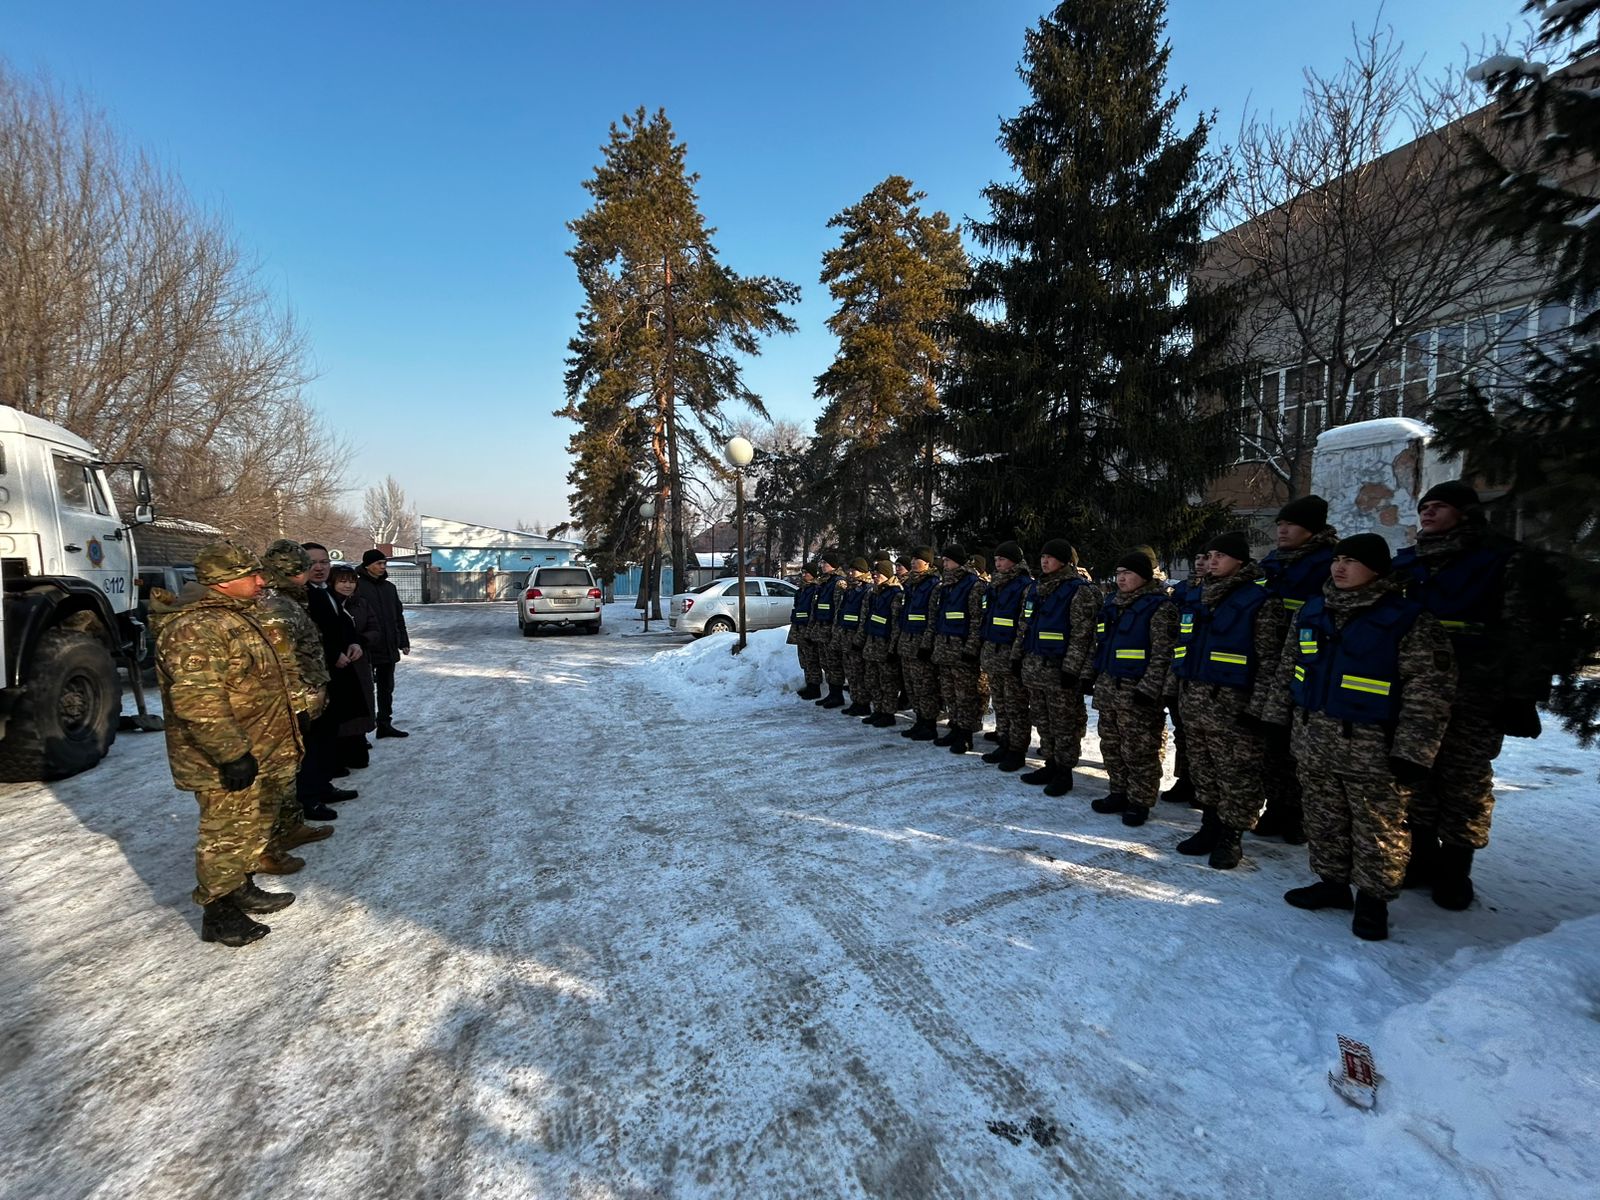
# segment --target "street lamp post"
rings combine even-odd
[[[725,458],[734,469],[736,484],[736,515],[739,601],[739,634],[737,643],[733,650],[734,655],[739,653],[747,646],[746,601],[746,566],[743,483],[743,470],[752,461],[754,449],[751,443],[743,437],[737,436],[729,440],[725,448]]]
[[[642,566],[641,587],[645,593],[645,604],[643,612],[643,631],[648,634],[652,581],[652,561],[654,549],[653,537],[648,545]],[[646,497],[642,502],[639,509],[640,519],[646,523],[652,523],[656,513],[656,505],[653,497]]]

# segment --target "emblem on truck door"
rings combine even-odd
[[[87,555],[91,565],[97,568],[101,566],[104,560],[104,550],[99,540],[95,538],[90,538],[87,544]]]

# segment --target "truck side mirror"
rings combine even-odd
[[[148,474],[142,466],[134,465],[131,468],[131,481],[137,502],[134,513],[133,524],[139,525],[152,523],[155,519],[155,511],[153,505],[152,491]]]
[[[133,524],[140,525],[152,523],[155,519],[155,511],[152,505],[145,503],[140,503],[135,508]]]

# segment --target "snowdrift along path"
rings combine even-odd
[[[755,634],[745,656],[728,658],[729,639],[621,636],[628,610],[612,607],[604,636],[519,638],[509,606],[444,606],[412,614],[415,653],[401,666],[396,718],[414,737],[379,743],[332,840],[306,847],[307,870],[279,882],[300,894],[262,943],[237,952],[198,943],[190,902],[193,800],[170,787],[159,737],[122,735],[107,762],[77,780],[0,790],[0,1196],[965,1197],[1586,1196],[1600,1168],[1594,1122],[1600,1103],[1600,883],[1595,880],[1593,759],[1554,733],[1507,751],[1495,843],[1477,871],[1484,906],[1456,916],[1412,894],[1395,905],[1390,943],[1356,943],[1344,918],[1288,910],[1280,892],[1307,879],[1303,849],[1247,838],[1247,865],[1225,874],[1171,853],[1194,815],[1167,804],[1139,831],[1088,811],[1105,786],[1092,737],[1074,794],[1053,801],[995,771],[801,703],[782,631]],[[1372,1043],[1383,1082],[1376,1112],[1351,1109],[1326,1086],[1339,1032]]]

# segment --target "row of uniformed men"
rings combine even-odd
[[[1308,840],[1317,883],[1285,894],[1297,908],[1354,910],[1353,931],[1371,940],[1388,936],[1388,905],[1404,885],[1431,886],[1438,905],[1459,911],[1472,903],[1472,854],[1486,844],[1493,803],[1492,766],[1504,736],[1538,736],[1535,698],[1517,694],[1506,661],[1514,615],[1515,544],[1488,533],[1475,492],[1459,480],[1430,490],[1419,506],[1419,541],[1395,558],[1376,533],[1340,539],[1319,496],[1293,500],[1278,513],[1278,549],[1256,564],[1244,533],[1223,534],[1195,558],[1195,575],[1168,589],[1146,549],[1132,551],[1117,562],[1115,591],[1102,597],[1063,538],[1045,542],[1034,579],[1015,541],[994,548],[994,574],[985,580],[959,544],[946,547],[935,573],[933,549],[921,546],[899,563],[828,555],[804,578],[789,630],[807,677],[801,696],[840,708],[847,685],[855,702],[845,712],[886,728],[907,698],[917,720],[903,735],[967,752],[981,727],[985,684],[993,695],[998,745],[983,760],[1019,771],[1038,725],[1043,766],[1022,776],[1055,797],[1070,792],[1092,695],[1111,792],[1091,806],[1140,826],[1158,795],[1167,708],[1180,735],[1180,785],[1170,796],[1201,808],[1202,828],[1176,848],[1226,870],[1242,861],[1244,832],[1269,827],[1292,842]],[[939,712],[949,712],[949,732],[936,736]]]

